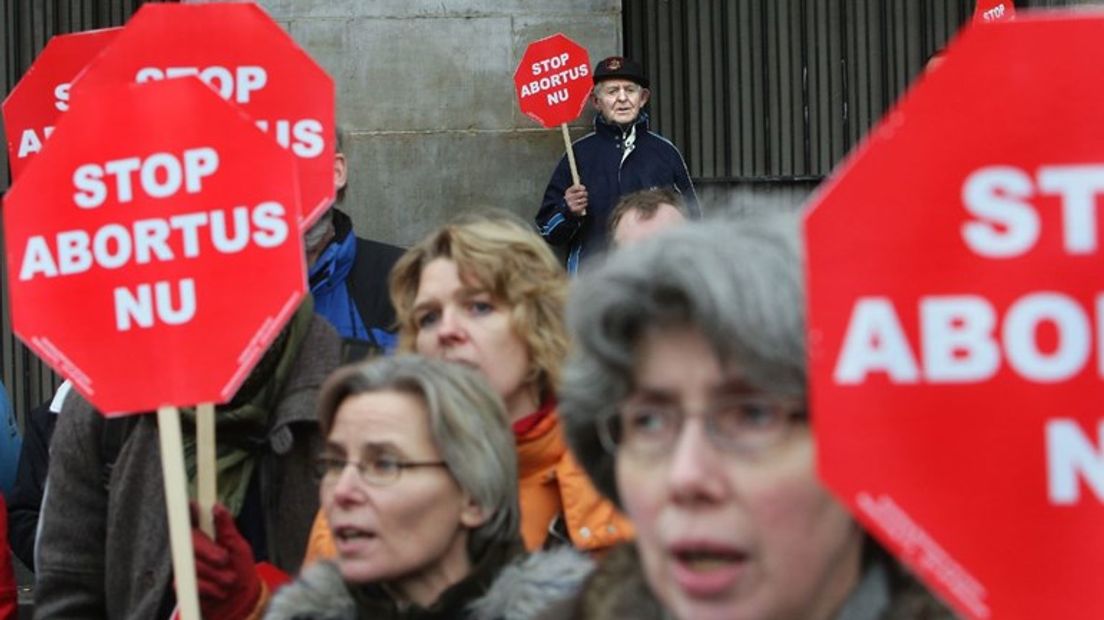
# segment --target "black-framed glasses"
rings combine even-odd
[[[735,398],[718,403],[702,415],[706,435],[717,450],[727,453],[748,454],[760,452],[779,444],[787,437],[796,423],[806,421],[808,417],[804,404],[801,400],[757,395]],[[686,413],[675,405],[631,402],[624,404],[617,412],[598,421],[597,428],[600,441],[609,453],[616,454],[620,449],[637,456],[654,457],[671,453],[684,425]]]
[[[373,486],[386,486],[397,482],[404,470],[431,467],[448,467],[444,461],[403,461],[391,456],[381,455],[360,461],[356,461],[334,456],[323,455],[315,460],[316,473],[323,484],[330,485],[335,484],[347,467],[353,466],[357,472],[360,481]]]

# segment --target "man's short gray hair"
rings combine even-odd
[[[580,277],[573,286],[568,307],[569,330],[573,339],[573,351],[566,364],[560,394],[560,411],[572,449],[598,489],[616,503],[620,503],[613,476],[614,458],[602,448],[597,432],[597,421],[615,413],[632,389],[637,350],[643,336],[651,328],[696,327],[711,344],[722,365],[737,364],[751,384],[767,392],[804,398],[806,389],[805,310],[797,214],[782,214],[731,221],[693,223],[612,253],[604,264]]]
[[[319,398],[319,420],[325,435],[329,436],[338,408],[347,398],[368,392],[395,391],[411,395],[422,401],[428,414],[430,433],[448,468],[460,487],[472,496],[488,517],[487,522],[472,531],[468,544],[469,556],[475,563],[490,544],[520,541],[517,470],[515,441],[501,400],[479,373],[455,363],[434,360],[415,355],[401,355],[381,358],[339,369],[326,381]]]

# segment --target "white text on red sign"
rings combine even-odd
[[[213,66],[204,67],[188,66],[160,67],[142,67],[135,74],[135,83],[144,83],[149,81],[190,76],[195,76],[213,88],[223,99],[245,105],[252,101],[254,94],[264,89],[269,83],[268,73],[264,67],[253,65],[245,65],[235,67]],[[270,133],[282,147],[290,149],[296,156],[307,159],[317,157],[322,154],[325,146],[322,121],[312,118],[300,119],[256,119],[255,123],[264,133]]]
[[[568,98],[568,92],[565,87],[570,82],[590,76],[588,64],[584,63],[568,68],[569,54],[564,53],[553,57],[532,63],[530,69],[533,76],[537,78],[522,86],[520,97],[524,98],[542,93],[546,95],[548,105],[566,102]],[[553,89],[559,89],[554,92],[549,92]]]
[[[1104,379],[1104,293],[1096,294],[1089,309],[1074,297],[1059,291],[1029,291],[1008,305],[1002,318],[990,300],[979,294],[929,295],[919,298],[918,317],[919,351],[913,351],[894,303],[888,297],[875,295],[860,297],[854,305],[834,371],[834,380],[841,385],[862,385],[871,375],[883,376],[894,384],[968,384],[989,381],[1000,371],[1003,362],[1023,380],[1046,385],[1068,381],[1090,369]],[[1011,166],[987,166],[967,175],[962,187],[962,203],[968,216],[959,232],[962,240],[973,253],[991,260],[1013,259],[1031,251],[1039,242],[1042,223],[1033,197],[1058,197],[1062,252],[1072,257],[1099,254],[1097,199],[1104,194],[1104,164],[1042,165],[1033,173]],[[1100,429],[1099,449],[1074,420],[1059,418],[1048,421],[1045,430],[1048,471],[1048,501],[1059,506],[1080,502],[1079,479],[1083,479],[1099,500],[1104,501],[1104,422]],[[1043,325],[1054,328],[1057,344],[1044,350],[1036,336]],[[1091,359],[1094,340],[1097,358]]]
[[[28,239],[19,268],[20,281],[82,274],[94,268],[113,270],[135,265],[195,258],[207,247],[225,255],[240,252],[251,243],[262,248],[277,248],[288,238],[287,209],[277,201],[264,201],[252,207],[244,206],[134,220],[127,223],[109,223],[95,230],[75,229],[58,232],[53,236],[35,235]],[[196,147],[180,153],[155,153],[144,158],[132,157],[79,165],[72,175],[74,205],[82,209],[96,209],[108,204],[126,205],[135,199],[136,194],[155,199],[170,199],[182,193],[194,194],[202,191],[204,179],[218,173],[219,153],[211,147]],[[157,319],[166,324],[184,324],[195,316],[197,305],[194,280],[185,278],[176,283],[176,303],[172,299],[174,283],[162,281],[114,289],[116,329],[126,332],[133,327],[152,327]]]

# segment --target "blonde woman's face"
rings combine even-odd
[[[533,386],[527,381],[531,360],[526,344],[513,328],[509,315],[510,308],[492,298],[491,294],[468,279],[462,278],[456,263],[450,259],[438,258],[428,263],[422,271],[413,307],[413,317],[416,331],[415,348],[422,355],[463,363],[479,370],[503,400],[512,418],[532,412],[539,403],[533,401]]]

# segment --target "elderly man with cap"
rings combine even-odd
[[[650,97],[649,82],[640,64],[629,59],[616,56],[604,59],[595,67],[592,103],[597,112],[594,131],[573,144],[580,180],[577,185],[573,181],[566,156],[561,159],[546,189],[536,222],[542,236],[553,246],[566,246],[568,273],[576,273],[583,262],[602,252],[608,245],[608,222],[612,209],[620,197],[636,191],[653,188],[668,188],[680,194],[692,219],[702,215],[682,154],[671,142],[649,129],[647,114],[642,110]]]

